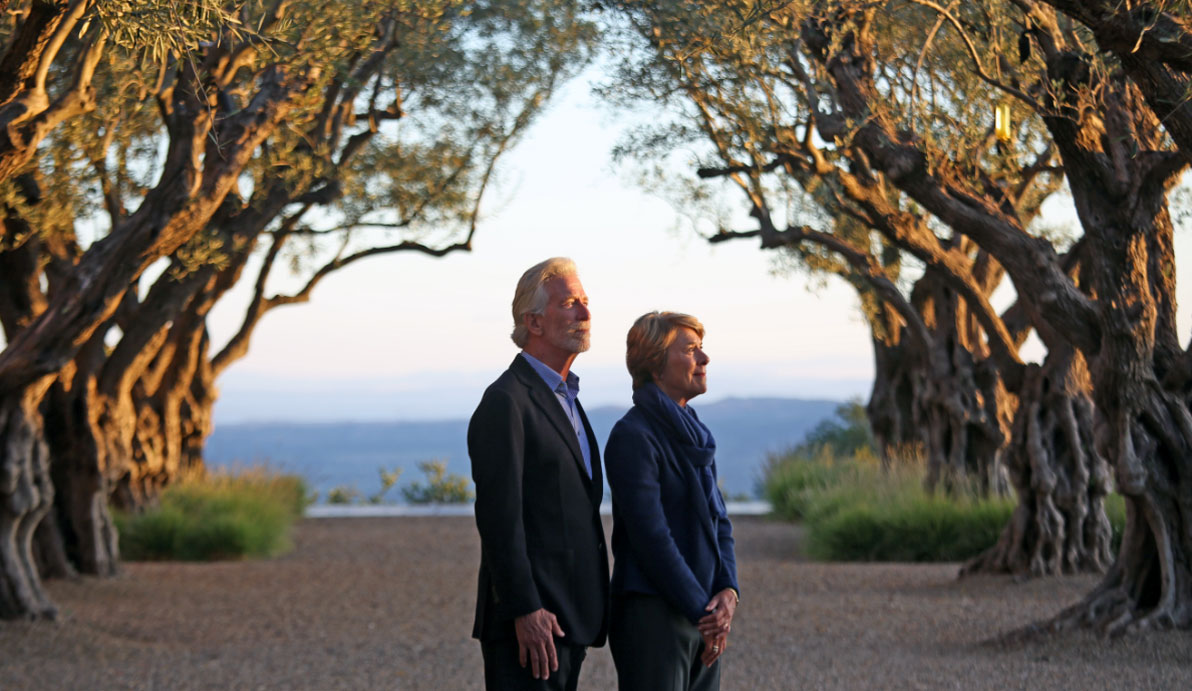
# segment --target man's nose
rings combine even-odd
[[[707,365],[710,361],[710,357],[701,349],[697,349],[697,361],[702,365]]]
[[[590,321],[590,310],[586,304],[576,302],[577,306],[576,315],[580,321]]]

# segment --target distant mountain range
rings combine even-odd
[[[303,475],[324,502],[330,489],[340,486],[355,487],[363,496],[376,492],[380,485],[378,469],[404,468],[398,487],[423,479],[416,463],[426,460],[445,459],[449,471],[471,477],[466,447],[467,419],[411,422],[249,423],[218,425],[207,444],[206,459],[210,467],[265,464],[275,469]],[[783,451],[799,443],[817,423],[832,416],[840,401],[778,398],[730,398],[702,405],[692,404],[717,439],[717,464],[723,487],[729,494],[754,494],[767,454]],[[624,414],[625,408],[601,407],[587,411],[602,448],[614,423]],[[399,502],[401,495],[395,487],[385,500]]]

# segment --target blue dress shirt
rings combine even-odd
[[[557,372],[536,358],[523,351],[519,354],[527,361],[554,393],[571,423],[581,449],[583,464],[589,478],[592,476],[590,448],[586,432],[583,426],[576,404],[579,391],[579,377],[573,372],[569,372],[566,380]]]

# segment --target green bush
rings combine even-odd
[[[807,553],[814,558],[837,561],[962,561],[975,556],[995,544],[1015,509],[1014,497],[981,498],[962,487],[953,494],[928,494],[922,485],[923,463],[903,460],[884,470],[864,447],[852,457],[835,456],[830,447],[821,447],[813,458],[805,448],[770,459],[765,472],[764,495],[771,503],[775,514],[784,519],[803,522],[807,530]],[[1105,507],[1113,530],[1113,548],[1116,554],[1125,522],[1125,504],[1121,496],[1114,494],[1107,497]]]
[[[191,561],[273,556],[290,549],[290,527],[301,516],[308,501],[305,483],[300,477],[273,473],[261,468],[230,473],[200,474],[183,479],[162,491],[157,506],[135,514],[116,513],[116,523],[120,538],[120,549],[125,558],[136,560],[174,559]]]
[[[813,502],[831,488],[838,487],[843,481],[843,476],[851,470],[844,464],[835,462],[835,458],[829,454],[823,454],[818,458],[814,459],[798,455],[784,456],[771,456],[767,463],[762,493],[777,515],[788,520],[802,520],[806,518]]]
[[[406,501],[413,504],[445,503],[466,503],[474,500],[475,496],[469,487],[470,481],[465,477],[458,474],[447,472],[445,461],[439,460],[418,462],[418,467],[425,474],[426,484],[416,482],[400,490]]]
[[[820,422],[806,436],[804,441],[792,451],[798,455],[817,456],[825,450],[847,457],[865,453],[874,454],[876,448],[869,424],[865,406],[858,400],[854,399],[839,405],[834,412],[837,420],[827,419]]]
[[[337,486],[332,488],[328,491],[327,500],[328,504],[354,504],[359,502],[361,498],[360,492],[355,487],[347,486]]]
[[[1013,502],[1007,499],[965,500],[909,494],[891,503],[849,503],[813,522],[808,530],[808,552],[815,558],[838,561],[891,561],[914,562],[937,561],[963,561],[979,554],[996,543],[1014,508]]]

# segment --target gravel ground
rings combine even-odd
[[[471,517],[306,519],[297,526],[294,552],[270,561],[207,564],[131,563],[114,579],[51,582],[49,588],[62,613],[55,622],[0,622],[0,689],[481,689],[481,662],[478,644],[469,638],[479,546]],[[1027,689],[1192,688],[1192,635],[1184,633],[1145,634],[1107,641],[1085,633],[1066,634],[1041,642],[1008,646],[984,643],[997,635],[1054,613],[1092,587],[1094,577],[1074,577],[1020,582],[987,576],[956,581],[956,565],[817,564],[800,559],[798,528],[761,518],[735,517],[743,596],[723,673],[723,689]],[[585,689],[615,689],[612,660],[605,648],[590,651],[580,686]]]

